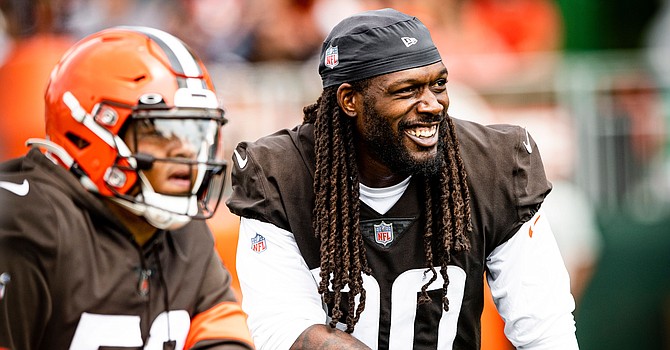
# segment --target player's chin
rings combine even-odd
[[[438,152],[436,148],[432,150],[427,150],[423,152],[413,154],[413,162],[412,167],[414,173],[422,174],[428,176],[433,176],[438,174],[442,168],[444,163],[444,159]]]
[[[170,195],[174,196],[187,195],[191,192],[192,182],[185,180],[180,180],[178,181],[168,181],[164,183],[159,187],[155,189],[158,192],[165,195]]]
[[[414,162],[418,164],[434,162],[438,156],[438,148],[437,144],[432,146],[426,147],[415,146],[412,150],[409,151],[410,156]]]

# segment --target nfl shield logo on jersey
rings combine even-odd
[[[2,300],[5,294],[6,285],[10,282],[11,279],[9,273],[5,272],[1,274],[0,275],[0,301]]]
[[[338,52],[338,48],[336,45],[335,47],[331,46],[326,50],[325,55],[325,60],[324,64],[331,69],[338,65],[339,61]]]
[[[383,221],[378,225],[374,225],[375,241],[379,244],[386,246],[394,240],[393,224],[387,224]]]
[[[267,249],[266,240],[263,236],[257,233],[255,237],[251,238],[251,250],[257,253],[261,253]]]

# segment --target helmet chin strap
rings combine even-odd
[[[148,223],[157,228],[168,230],[174,230],[182,227],[189,223],[192,219],[187,215],[195,215],[197,212],[197,206],[195,196],[183,197],[162,195],[155,192],[144,174],[140,171],[137,172],[141,180],[142,193],[138,195],[138,202],[136,203],[117,197],[110,197],[110,199],[135,215],[144,217]],[[34,147],[44,148],[48,150],[47,157],[54,157],[61,161],[68,169],[72,169],[75,162],[71,156],[60,146],[48,140],[32,138],[27,141],[27,145]],[[93,192],[98,192],[97,186],[85,175],[79,174],[80,181],[84,187]],[[175,213],[180,211],[185,213],[186,215]]]
[[[142,171],[138,171],[141,185],[141,193],[136,196],[137,201],[133,202],[117,197],[111,199],[134,214],[139,216],[143,216],[151,225],[160,229],[174,230],[182,227],[191,221],[191,216],[197,215],[197,201],[195,196],[191,195],[187,197],[181,196],[172,196],[160,194],[155,192],[149,181]]]
[[[118,197],[110,197],[111,200],[138,216],[143,216],[149,224],[159,229],[174,230],[183,227],[192,220],[189,216],[176,214],[160,208],[140,203],[134,203]],[[47,157],[54,157],[58,159],[70,169],[75,163],[71,156],[60,146],[48,140],[32,138],[26,142],[28,146],[44,148],[48,150]],[[86,176],[80,176],[80,182],[90,191],[97,192],[97,186]],[[157,194],[154,192],[156,196],[169,197]],[[143,188],[143,192],[153,192],[153,190],[145,191]],[[141,180],[144,184],[145,179]],[[179,199],[186,200],[184,197]]]
[[[189,216],[173,213],[166,210],[141,203],[136,203],[117,197],[110,197],[110,199],[135,215],[144,217],[149,224],[159,229],[170,230],[176,230],[188,224],[192,220]]]

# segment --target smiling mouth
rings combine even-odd
[[[416,127],[409,129],[405,130],[407,131],[405,132],[411,136],[421,138],[429,138],[434,136],[437,132],[437,125],[431,125],[433,126],[425,127]]]
[[[429,126],[417,126],[405,129],[405,134],[409,136],[415,143],[423,147],[430,147],[434,146],[437,142],[438,137],[438,124],[434,124]]]

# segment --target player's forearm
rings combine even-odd
[[[298,338],[291,347],[290,350],[312,349],[329,350],[349,349],[353,350],[360,349],[371,349],[360,341],[349,334],[339,330],[333,329],[326,325],[313,325],[306,329]]]

